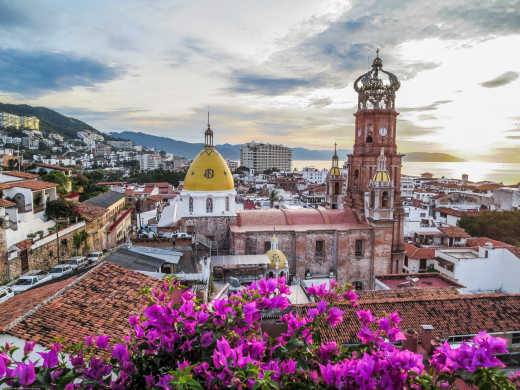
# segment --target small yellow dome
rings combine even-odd
[[[278,265],[278,269],[282,269],[287,268],[287,259],[283,252],[280,250],[275,249],[277,250],[270,250],[266,252],[267,255],[270,261],[269,268],[270,269],[277,269],[276,265]]]
[[[375,182],[391,182],[391,179],[387,171],[377,171],[375,175],[373,176],[372,181]]]
[[[189,168],[185,177],[184,184],[184,189],[191,191],[225,191],[234,189],[234,182],[233,177],[226,162],[218,151],[212,146],[206,146],[195,158]]]
[[[330,175],[335,176],[340,176],[341,174],[341,172],[339,168],[337,167],[332,167],[331,169],[330,167],[329,173]]]

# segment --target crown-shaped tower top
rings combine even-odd
[[[358,110],[395,110],[395,92],[400,88],[400,82],[394,74],[383,70],[383,64],[382,60],[379,56],[379,48],[376,52],[376,57],[373,61],[371,70],[364,74],[358,77],[354,83],[354,88],[358,95]]]

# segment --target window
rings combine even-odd
[[[193,199],[191,196],[189,199],[189,212],[192,213],[193,213],[193,207],[194,209],[193,203]]]
[[[270,250],[271,249],[271,245],[270,241],[264,241],[264,252],[266,252]]]
[[[315,251],[315,256],[318,257],[323,257],[324,255],[324,241],[322,240],[317,240],[315,246],[316,244]]]
[[[388,208],[388,192],[386,191],[385,190],[382,194],[381,203],[381,207],[384,208]]]
[[[335,184],[335,192],[334,192],[337,196],[340,192],[339,190],[340,186],[339,188],[339,184],[337,181]]]
[[[516,332],[518,333],[513,333],[512,336],[512,344],[520,344],[520,332]]]
[[[361,290],[363,289],[363,285],[362,281],[354,281],[352,284],[355,290]]]
[[[213,211],[213,202],[212,198],[207,198],[206,201],[206,212],[208,213],[212,213]]]
[[[425,259],[420,259],[420,264],[419,269],[422,270],[426,269],[426,264],[427,260]]]
[[[363,256],[363,240],[356,240],[355,243],[355,254],[358,258],[359,257]]]
[[[226,211],[229,211],[230,207],[230,201],[229,197],[226,197],[225,200],[225,205]]]
[[[406,256],[405,255],[404,264],[407,268],[408,266],[408,257]]]
[[[375,204],[375,192],[373,191],[371,191],[370,196],[370,208],[374,208]]]

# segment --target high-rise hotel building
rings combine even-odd
[[[240,152],[240,165],[248,168],[256,173],[260,173],[266,170],[274,168],[283,171],[291,171],[292,152],[290,148],[283,145],[264,143],[257,143],[253,141],[243,145]]]

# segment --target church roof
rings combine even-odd
[[[339,168],[337,167],[332,167],[331,169],[330,167],[329,173],[330,175],[335,176],[340,176],[341,174],[341,172]]]
[[[266,254],[270,261],[270,265],[269,263],[268,268],[273,269],[277,269],[276,265],[278,265],[278,269],[283,269],[288,267],[287,260],[287,259],[284,253],[280,250],[276,249],[277,250],[270,250],[266,252]]]
[[[391,182],[390,176],[389,175],[387,171],[377,171],[373,177],[372,180],[374,182],[385,182],[383,183]]]
[[[312,229],[316,230],[331,229],[340,229],[363,228],[367,225],[358,222],[357,218],[351,209],[347,208],[343,209],[305,208],[297,209],[274,209],[252,210],[241,210],[237,212],[237,217],[236,224],[231,226],[231,230],[235,232],[248,231],[264,231],[271,230],[275,227],[276,231],[291,230],[302,230]]]

